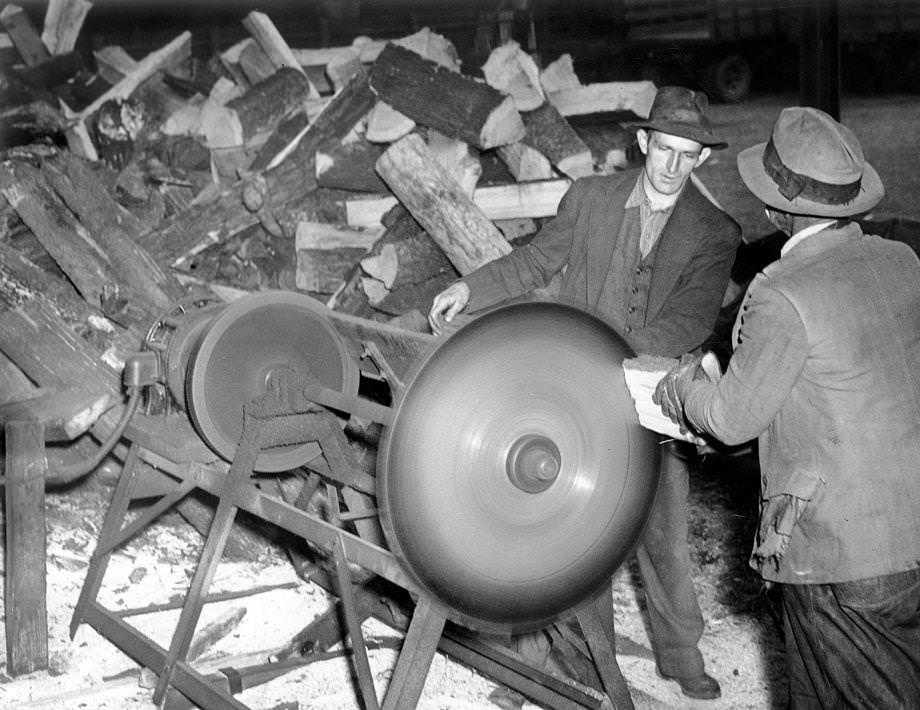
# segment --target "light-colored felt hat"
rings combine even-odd
[[[823,217],[843,217],[861,214],[876,206],[885,193],[880,177],[873,167],[866,162],[860,143],[853,132],[824,112],[812,107],[791,107],[783,110],[774,125],[770,140],[741,151],[737,157],[738,170],[744,182],[751,192],[768,206],[794,214]]]

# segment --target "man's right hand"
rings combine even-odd
[[[451,322],[455,315],[465,308],[470,298],[470,289],[464,282],[458,281],[441,292],[434,297],[428,316],[429,325],[436,336],[441,334],[446,324]]]

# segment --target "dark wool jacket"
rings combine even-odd
[[[610,278],[613,251],[625,213],[625,203],[641,172],[640,168],[607,176],[594,176],[575,181],[560,203],[558,213],[529,243],[463,277],[471,291],[469,310],[476,311],[547,286],[560,271],[559,300],[592,309],[604,318],[605,294],[601,291]],[[742,233],[736,221],[711,203],[688,179],[658,240],[648,293],[646,327],[620,334],[633,351],[675,357],[698,348],[713,330]],[[622,274],[623,279],[632,278],[631,274]]]

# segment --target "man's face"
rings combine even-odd
[[[640,149],[645,156],[645,169],[650,187],[663,196],[673,196],[680,192],[693,170],[704,162],[710,155],[710,149],[693,140],[655,131],[640,129],[636,132]]]

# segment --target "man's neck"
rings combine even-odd
[[[676,202],[683,188],[673,195],[668,195],[658,192],[652,185],[647,174],[643,169],[642,176],[642,187],[653,211],[662,211],[671,208]]]

